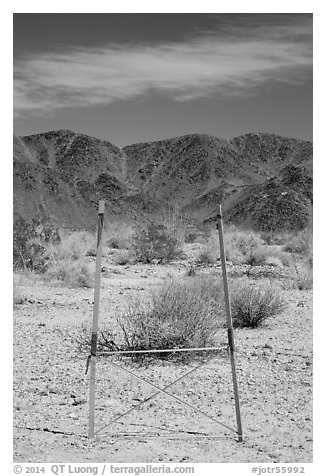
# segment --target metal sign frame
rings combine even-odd
[[[156,393],[145,399],[124,413],[119,415],[95,432],[95,399],[97,344],[98,336],[99,309],[100,291],[102,247],[102,236],[104,221],[105,202],[102,199],[99,203],[98,214],[98,227],[94,300],[93,319],[91,341],[91,348],[87,363],[90,367],[89,411],[89,418],[88,437],[93,438],[102,430],[120,419],[156,396],[161,393],[177,401],[237,434],[237,441],[243,442],[243,435],[237,377],[234,340],[230,298],[228,284],[224,245],[222,211],[221,205],[218,206],[217,225],[219,239],[220,255],[222,270],[226,314],[228,341],[228,346],[231,366],[235,407],[237,426],[237,431],[231,428],[199,409],[180,399],[167,391],[166,390],[193,372],[207,363],[207,360],[163,388],[159,387],[128,370],[110,361],[107,361],[111,367],[122,370],[131,376],[145,383],[155,389]],[[222,347],[210,347],[208,348],[176,349],[133,351],[124,351],[102,352],[98,355],[130,354],[137,353],[174,352],[220,350]],[[197,432],[190,432],[199,436],[210,436],[201,434]],[[217,356],[215,356],[208,359],[211,360]]]

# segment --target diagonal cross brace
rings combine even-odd
[[[98,430],[95,434],[97,434],[107,427],[111,425],[117,421],[159,394],[162,393],[184,405],[208,418],[214,422],[233,432],[237,434],[237,431],[212,417],[201,410],[180,399],[174,395],[166,392],[166,390],[196,370],[208,362],[206,361],[169,384],[163,388],[161,388],[146,380],[138,376],[132,372],[112,362],[107,362],[112,366],[121,370],[135,378],[140,381],[141,381],[157,390],[156,393],[148,397],[124,413],[119,415],[108,423]],[[213,357],[211,360],[216,357]]]

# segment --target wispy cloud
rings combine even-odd
[[[48,113],[61,108],[107,104],[121,100],[126,100],[155,90],[167,95],[177,101],[190,101],[201,97],[254,94],[270,81],[276,81],[286,83],[302,83],[311,75],[312,57],[312,34],[310,21],[302,21],[296,24],[255,26],[245,35],[239,35],[239,31],[230,29],[229,34],[217,35],[211,33],[184,42],[149,45],[110,45],[87,49],[69,48],[63,51],[41,53],[17,60],[14,66],[14,107],[16,116]]]

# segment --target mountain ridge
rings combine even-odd
[[[229,139],[222,139],[206,134],[189,134],[159,141],[137,143],[120,148],[110,142],[68,130],[59,130],[24,136],[14,136],[14,214],[29,218],[37,213],[48,214],[59,226],[83,228],[93,225],[97,201],[101,198],[107,199],[110,218],[117,219],[139,221],[160,213],[167,205],[176,206],[197,223],[211,222],[216,215],[217,205],[222,204],[226,218],[234,222],[255,228],[261,223],[268,228],[268,218],[263,220],[261,214],[274,209],[276,197],[284,192],[292,193],[281,197],[291,197],[291,214],[297,214],[299,218],[295,224],[295,217],[282,216],[282,201],[275,210],[280,215],[278,220],[270,219],[271,227],[302,228],[311,217],[312,197],[312,172],[313,154],[311,142],[267,133],[250,133]],[[247,213],[240,204],[247,200],[249,204]],[[264,202],[264,206],[259,207],[254,197]],[[26,201],[32,202],[33,206],[28,205]]]

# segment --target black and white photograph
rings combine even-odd
[[[143,464],[148,473],[173,465],[175,472],[195,474],[194,465],[205,463],[250,463],[248,473],[260,474],[284,466],[299,474],[313,461],[313,18],[307,5],[307,12],[190,13],[158,13],[60,12],[13,12],[13,461],[19,469],[21,464],[52,463],[52,474],[61,474],[59,465],[69,463],[69,472],[96,474],[94,463]]]

